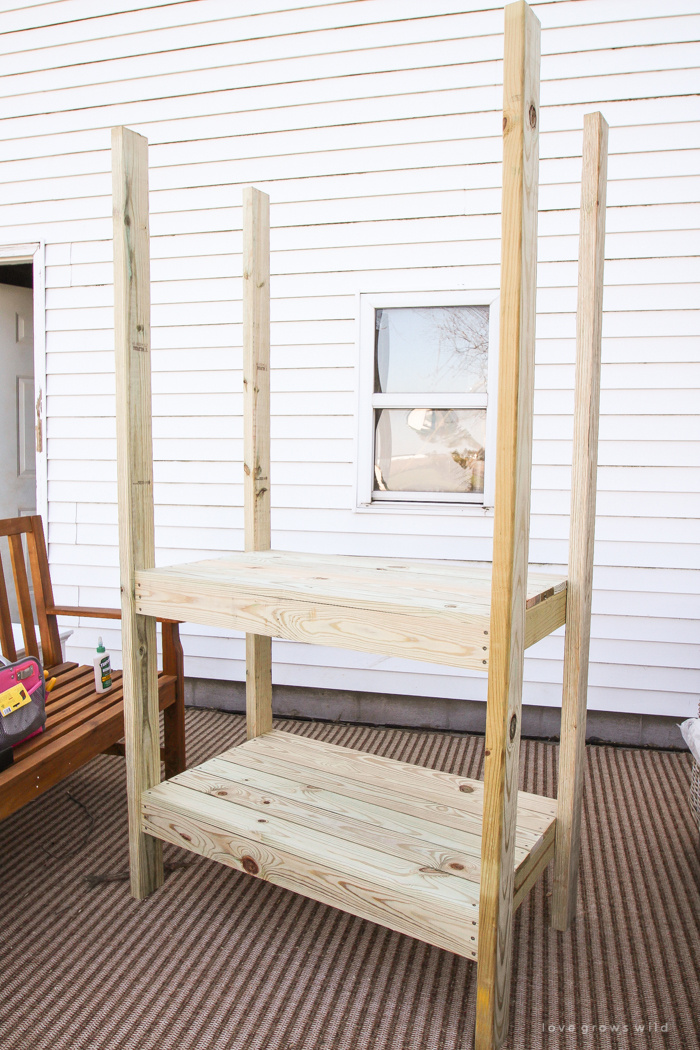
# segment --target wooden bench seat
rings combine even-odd
[[[14,763],[0,774],[0,820],[5,818],[101,753],[123,754],[124,716],[121,670],[113,673],[113,687],[106,693],[95,693],[93,666],[63,661],[57,622],[57,615],[120,619],[120,610],[112,609],[55,606],[53,598],[41,518],[36,515],[0,521],[0,536],[8,536],[18,606],[26,653],[42,658],[51,678],[56,676],[56,684],[46,696],[46,724],[43,732],[14,748]],[[185,770],[184,699],[184,669],[177,622],[163,621],[163,669],[158,676],[159,707],[164,713],[164,746],[161,751],[167,778]],[[7,659],[17,659],[4,574],[0,562],[0,648]],[[24,558],[23,535],[26,540],[33,591],[33,602]],[[34,609],[39,629],[41,650],[34,627]]]

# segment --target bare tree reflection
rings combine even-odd
[[[486,390],[487,378],[489,331],[489,308],[484,306],[472,307],[449,307],[434,311],[433,323],[439,334],[439,346],[437,368],[438,376],[456,375],[464,370],[468,370],[478,377],[478,384],[474,384],[473,391]]]

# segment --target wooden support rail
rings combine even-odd
[[[595,522],[601,355],[608,126],[600,112],[585,114],[580,219],[577,339],[568,586],[558,796],[552,913],[552,925],[559,930],[567,930],[575,914],[580,842],[581,808],[585,754],[586,718]]]
[[[505,7],[501,283],[497,454],[490,634],[490,657],[487,706],[485,781],[481,859],[476,1035],[476,1050],[499,1050],[507,1034],[511,960],[516,819],[529,536],[535,334],[538,187],[540,23],[527,4],[522,0]]]
[[[244,400],[244,507],[245,551],[267,551],[271,544],[270,509],[270,311],[269,250],[269,196],[251,186],[243,189],[243,378]],[[246,632],[246,694],[247,734],[249,739],[270,731],[272,727],[272,684],[271,637]]]
[[[125,127],[112,129],[117,455],[124,708],[130,859],[131,893],[138,898],[146,897],[163,883],[162,842],[142,832],[141,799],[144,791],[160,783],[159,711],[155,618],[138,614],[135,609],[135,571],[155,566],[151,401],[148,140]]]

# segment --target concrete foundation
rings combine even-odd
[[[396,726],[483,734],[485,730],[486,706],[484,702],[333,690],[275,685],[273,689],[273,711],[277,717],[291,717],[382,726]],[[677,725],[683,718],[594,711],[588,711],[586,742],[662,748],[687,749]],[[186,705],[245,713],[245,688],[244,683],[192,678],[186,678]],[[560,731],[560,710],[556,708],[524,705],[522,715],[522,733],[524,737],[558,740]]]

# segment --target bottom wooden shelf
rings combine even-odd
[[[279,731],[273,730],[151,789],[143,794],[143,829],[151,835],[318,900],[471,959],[477,958],[483,783]],[[553,855],[557,801],[520,791],[518,801],[515,859],[515,904],[516,908]]]

